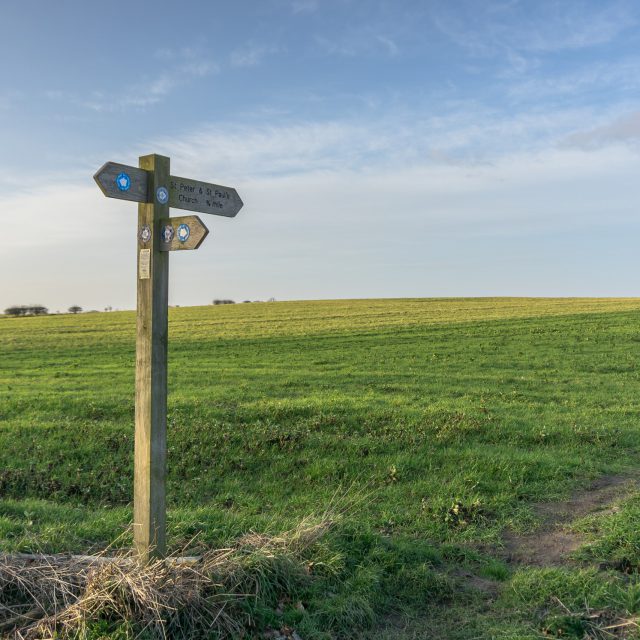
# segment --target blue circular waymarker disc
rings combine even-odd
[[[178,227],[176,235],[177,235],[179,241],[183,243],[187,241],[190,236],[190,227],[186,224],[180,224]]]
[[[169,196],[168,190],[164,187],[159,187],[156,192],[156,197],[159,203],[161,204],[165,204],[168,202]]]
[[[115,182],[117,186],[120,191],[129,191],[131,184],[131,179],[129,175],[125,172],[121,172],[116,178]]]

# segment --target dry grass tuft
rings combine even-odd
[[[277,537],[248,533],[229,548],[210,551],[197,558],[172,557],[165,560],[155,560],[144,566],[139,565],[131,553],[95,556],[46,555],[21,554],[0,556],[0,635],[23,640],[54,638],[76,638],[85,636],[91,625],[99,621],[127,625],[133,635],[159,639],[212,637],[239,638],[252,626],[249,608],[243,605],[248,599],[284,591],[296,583],[310,579],[304,554],[331,528],[332,521],[326,513],[319,521],[305,520],[296,529]]]

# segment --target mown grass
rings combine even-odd
[[[335,571],[297,595],[305,601],[304,611],[293,608],[283,616],[307,637],[350,637],[379,631],[392,615],[417,619],[412,629],[388,631],[396,637],[533,637],[555,633],[548,618],[555,615],[554,585],[583,580],[577,568],[570,579],[524,568],[514,574],[492,556],[506,527],[523,532],[536,524],[533,502],[562,498],[599,475],[635,467],[640,443],[638,378],[639,300],[630,299],[415,299],[251,304],[171,310],[169,372],[169,524],[172,549],[179,549],[196,535],[196,547],[225,545],[250,529],[273,534],[291,528],[304,516],[322,509],[339,490],[359,499],[325,543],[332,557],[338,558]],[[134,313],[124,312],[0,320],[0,545],[3,550],[85,551],[103,546],[118,536],[130,523],[133,450]],[[508,586],[491,608],[460,576],[467,571],[499,579]],[[626,590],[628,578],[595,572],[595,605],[625,613],[606,585]],[[263,624],[277,624],[277,596],[259,605]],[[457,625],[441,611],[456,612],[468,621]],[[640,516],[632,509],[621,527]]]

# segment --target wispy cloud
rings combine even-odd
[[[379,34],[375,37],[381,45],[385,48],[390,56],[394,56],[398,54],[399,48],[395,41],[391,38],[384,35]]]
[[[261,45],[253,43],[247,43],[242,47],[238,48],[231,53],[230,58],[230,63],[232,67],[251,67],[259,65],[267,56],[275,54],[281,51],[280,47],[273,45]]]
[[[622,1],[603,3],[596,8],[591,4],[576,0],[570,0],[561,3],[542,0],[534,5],[515,2],[467,2],[469,10],[442,2],[434,11],[433,16],[436,26],[455,43],[477,55],[491,56],[502,53],[506,50],[538,54],[545,54],[561,51],[583,49],[607,43],[638,23],[637,8],[631,3]]]
[[[335,37],[316,36],[316,42],[326,54],[353,57],[361,55],[385,55],[391,57],[398,55],[400,49],[394,38],[389,34],[378,30],[377,26],[366,26],[361,28],[348,30],[345,34]]]
[[[607,215],[628,221],[634,217],[640,185],[625,193],[623,186],[640,168],[640,149],[612,144],[581,148],[561,144],[568,134],[590,133],[586,127],[594,118],[593,111],[568,110],[554,114],[526,113],[507,118],[497,113],[465,112],[421,119],[416,113],[404,120],[311,122],[277,127],[214,127],[175,138],[156,139],[149,145],[172,158],[172,166],[195,177],[239,186],[250,211],[260,212],[256,242],[262,242],[261,234],[273,232],[269,225],[301,226],[321,235],[310,243],[330,242],[331,230],[339,226],[345,238],[362,238],[362,227],[377,226],[382,237],[419,237],[427,231],[452,232],[463,222],[474,233],[535,233],[603,224],[603,206],[607,202]],[[637,131],[638,119],[636,115],[615,122],[609,138]]]
[[[15,90],[6,90],[0,94],[0,110],[8,110],[15,107],[22,97],[22,92]]]
[[[508,87],[507,92],[511,97],[528,99],[533,97],[537,99],[570,96],[574,98],[582,93],[596,91],[614,90],[618,93],[622,91],[637,91],[640,87],[640,57],[634,57],[605,63],[601,62],[584,66],[569,72],[552,74],[548,73],[530,74],[526,77],[517,79]]]
[[[576,49],[582,49],[604,44],[613,40],[624,31],[636,25],[637,21],[630,4],[621,2],[605,3],[599,9],[593,10],[593,6],[579,3],[552,3],[550,12],[531,30],[524,29],[513,35],[522,37],[522,47],[535,52],[549,52]],[[517,39],[511,43],[516,45]]]
[[[318,10],[319,5],[318,0],[293,0],[291,3],[291,9],[294,14],[307,13],[312,13]]]
[[[626,144],[630,143],[636,145],[640,142],[640,111],[635,111],[616,118],[612,121],[603,125],[587,130],[574,133],[566,137],[562,142],[563,146],[580,148],[585,149],[593,149],[606,147],[614,144],[621,143]]]
[[[219,72],[219,65],[208,57],[193,49],[186,48],[181,50],[161,49],[155,52],[155,56],[164,63],[163,72],[153,77],[142,77],[134,84],[122,87],[115,91],[102,89],[93,91],[89,96],[78,96],[74,94],[67,94],[57,91],[49,91],[44,95],[53,100],[67,100],[85,108],[98,112],[106,112],[125,111],[131,109],[143,109],[159,103],[165,99],[175,90],[190,83],[195,80]]]
[[[209,172],[222,165],[230,177],[251,176],[255,178],[322,171],[394,170],[417,165],[432,166],[443,165],[473,167],[493,164],[506,155],[518,153],[537,153],[553,149],[568,136],[591,129],[594,122],[613,118],[620,114],[599,113],[593,109],[567,108],[551,112],[534,109],[511,114],[486,108],[472,108],[427,115],[412,111],[375,118],[291,123],[280,126],[244,126],[228,124],[200,128],[198,134],[183,133],[179,139],[157,139],[153,146],[166,155],[176,158],[192,172]]]

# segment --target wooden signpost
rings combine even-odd
[[[171,176],[169,158],[157,155],[139,157],[139,167],[107,162],[93,177],[105,196],[138,202],[137,253],[137,319],[136,342],[135,423],[134,512],[134,543],[142,563],[154,557],[163,557],[166,552],[166,459],[168,296],[169,251],[198,249],[208,234],[208,230],[198,216],[169,217],[170,207],[229,217],[236,216],[243,204],[235,189],[209,183]]]

